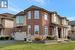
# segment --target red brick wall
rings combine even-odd
[[[48,31],[50,31],[50,28],[49,25],[51,23],[51,17],[50,17],[50,14],[47,15],[49,16],[48,18],[48,20],[46,20],[44,19],[44,15],[45,13],[48,13],[43,11],[39,11],[40,12],[40,19],[34,19],[34,12],[35,10],[31,10],[32,11],[32,19],[29,19],[28,18],[26,20],[27,21],[27,25],[31,25],[32,32],[31,32],[32,34],[34,33],[34,25],[39,25],[40,28],[40,31],[39,34],[43,34],[44,33],[44,26],[48,26],[49,28],[48,28],[49,30]],[[28,15],[27,16],[28,17]],[[49,33],[50,33],[50,32]]]

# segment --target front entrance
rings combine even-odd
[[[61,28],[58,28],[58,38],[61,38]]]

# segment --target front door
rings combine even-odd
[[[61,38],[61,28],[58,28],[58,37]]]

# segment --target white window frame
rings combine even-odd
[[[48,34],[48,26],[45,26],[44,28],[44,32],[47,37]]]
[[[39,33],[39,25],[34,25],[34,34],[35,34],[35,32],[38,30],[38,33]],[[38,29],[36,30],[36,29]]]
[[[34,19],[39,19],[40,18],[39,11],[35,10],[37,11],[34,11]]]
[[[16,16],[16,20],[16,24],[23,24],[24,22],[24,18],[23,21],[22,23],[20,23],[21,17],[25,17],[23,16]],[[17,20],[18,20],[20,21],[17,22]],[[18,19],[17,19],[17,18],[18,18]]]
[[[44,19],[47,20],[48,20],[48,14],[46,12],[44,15]]]

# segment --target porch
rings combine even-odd
[[[67,38],[68,34],[68,29],[67,31],[68,28],[63,26],[57,25],[53,25],[52,28],[52,35],[56,36],[56,38],[58,41],[63,40],[61,41],[68,40]]]

